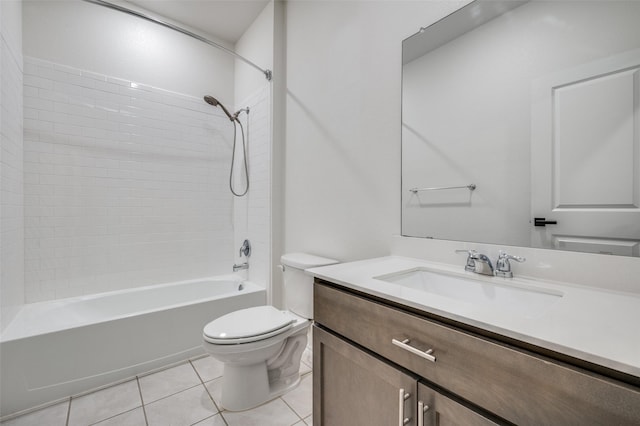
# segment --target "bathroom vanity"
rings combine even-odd
[[[546,330],[558,311],[568,312],[572,297],[579,298],[580,288],[559,286],[557,300],[551,300],[549,306],[539,305],[540,313],[491,312],[501,309],[495,305],[483,311],[482,305],[464,312],[446,309],[446,299],[453,300],[455,295],[444,297],[436,291],[408,288],[389,279],[384,266],[419,271],[418,261],[388,258],[377,261],[356,262],[321,269],[316,273],[314,299],[314,424],[319,425],[480,425],[503,424],[534,425],[640,425],[640,356],[637,333],[625,324],[631,338],[615,355],[592,353],[581,342],[590,339],[588,335],[579,336],[584,331],[578,315],[556,326],[537,335],[535,323]],[[497,295],[501,290],[490,290],[494,282],[510,291],[514,288],[524,288],[523,297],[528,297],[532,289],[523,287],[521,282],[487,280],[482,283],[484,291]],[[612,329],[609,337],[602,337],[597,325],[586,324],[586,329],[594,329],[591,339],[616,342],[627,331],[618,332]],[[499,302],[519,306],[516,297]],[[607,293],[601,299],[603,312],[607,310]],[[450,306],[459,306],[474,305],[461,301]],[[552,286],[544,285],[539,290],[552,291]],[[462,275],[463,279],[475,279],[472,274]],[[602,313],[593,313],[597,322]],[[525,323],[534,328],[525,332]],[[514,328],[509,328],[510,317]]]

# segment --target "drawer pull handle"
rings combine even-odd
[[[433,348],[426,351],[422,351],[416,348],[409,345],[411,339],[406,339],[402,341],[396,339],[392,339],[392,344],[393,344],[401,348],[421,357],[432,362],[436,362],[436,358],[434,355],[430,355],[433,353]]]
[[[410,422],[410,418],[405,418],[405,400],[406,400],[410,397],[410,393],[406,392],[402,387],[399,391],[399,426],[403,426],[409,423]]]
[[[424,426],[424,414],[428,411],[430,407],[427,405],[422,402],[424,401],[419,401],[418,404],[418,422],[417,426]]]

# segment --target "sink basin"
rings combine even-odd
[[[381,276],[373,278],[408,288],[451,299],[478,307],[485,307],[493,310],[513,312],[528,318],[533,318],[539,316],[562,297],[563,293],[558,291],[525,285],[514,280],[507,281],[498,277],[488,277],[478,276],[478,279],[438,273],[427,269],[419,268]]]

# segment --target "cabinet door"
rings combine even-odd
[[[494,426],[498,424],[481,415],[419,382],[418,387],[418,403],[423,402],[425,409],[423,413],[424,419],[422,424],[417,423],[417,426],[457,426],[461,425],[470,426]]]
[[[313,336],[313,423],[317,426],[368,425],[366,426],[416,425],[415,415],[417,384],[416,379],[381,360],[359,349],[339,337],[314,326]],[[401,398],[401,392],[408,396]]]

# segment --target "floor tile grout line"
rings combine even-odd
[[[190,360],[188,361],[191,366],[195,372],[195,373],[202,384],[204,385],[204,383],[205,383],[197,369],[194,365],[192,361],[193,360]]]
[[[145,404],[144,399],[142,393],[141,387],[138,376],[136,376],[136,380],[141,401],[143,414],[145,421],[145,425],[148,426],[149,424],[146,412]]]
[[[196,384],[172,393],[144,404],[142,405],[146,406],[154,404],[158,402],[174,396],[179,394],[183,392],[191,390],[197,387],[202,385],[202,383],[198,383]]]
[[[222,411],[219,413],[225,425],[229,426],[229,424],[224,416],[223,412]]]
[[[219,412],[221,412],[213,397],[210,393],[206,385],[206,383],[201,376],[197,369],[193,364],[191,360],[188,361],[191,365],[201,383],[204,387],[207,392],[207,393],[214,404],[214,405],[218,411]],[[213,379],[209,381],[212,381],[216,379]]]
[[[194,423],[190,424],[190,426],[194,426],[204,421],[212,418],[221,413],[217,413],[212,415],[197,421]]]
[[[70,396],[68,400],[67,414],[66,419],[65,426],[69,426],[70,416],[71,409],[71,405],[72,397]]]
[[[123,414],[125,414],[131,412],[140,408],[142,408],[142,406],[138,406],[125,411],[124,411],[108,417],[95,422],[89,424],[88,426],[94,426],[99,424],[105,421],[110,420]]]
[[[304,424],[304,418],[300,416],[300,414],[283,398],[284,394],[283,396],[279,397],[290,410],[298,417],[299,421],[302,421]]]
[[[115,384],[108,386],[104,387],[99,390],[78,396],[69,396],[69,403],[67,413],[67,417],[66,421],[65,426],[69,426],[70,420],[71,407],[73,400],[104,390],[110,389],[114,387],[119,386],[119,384]],[[143,407],[143,401],[140,393],[141,400],[141,405],[134,407],[124,411],[105,418],[99,420],[90,424],[89,426],[94,425],[107,420],[111,419],[120,415],[137,409]],[[123,383],[134,381],[131,379]],[[139,392],[140,392],[140,388],[138,383],[138,388]],[[137,376],[135,379],[137,380]],[[145,420],[146,422],[146,415]]]
[[[207,387],[205,382],[202,378],[196,367],[193,364],[192,360],[188,360],[200,380],[213,404],[223,420],[224,424],[228,426],[228,424],[226,420],[222,414],[222,411],[211,394],[211,393]],[[211,382],[219,378],[219,377],[208,381]]]
[[[190,390],[200,385],[204,385],[201,378],[199,374],[191,362],[191,360],[186,360],[179,364],[173,366],[169,368],[160,370],[153,373],[136,376],[137,380],[146,378],[154,374],[169,370],[169,369],[178,367],[189,364],[195,371],[196,375],[201,382],[196,384],[169,394],[162,397],[146,403],[145,404],[144,399],[142,396],[142,392],[140,382],[138,381],[139,388],[143,402],[143,406],[150,405],[185,391]],[[214,400],[214,405],[217,407]]]
[[[205,391],[213,403],[214,407],[216,408],[217,412],[209,416],[199,420],[195,424],[199,423],[212,417],[218,414],[222,414],[222,412],[218,410],[218,407],[213,399],[209,393],[207,388],[202,383],[198,383],[198,384],[174,393],[153,401],[147,404],[143,404],[143,411],[145,415],[145,419],[147,422],[147,426],[149,425],[148,420],[146,414],[146,409],[147,405],[152,405],[156,403],[169,398],[177,395],[184,392],[192,390],[200,386],[203,386]],[[223,417],[222,417],[225,424],[227,424]]]
[[[197,369],[193,363],[194,360],[189,359],[188,362],[191,366],[195,372],[200,381],[202,386],[203,386],[205,391],[209,397],[214,406],[217,411],[214,415],[210,416],[195,423],[194,425],[202,421],[206,420],[215,416],[216,415],[220,415],[220,417],[223,421],[226,426],[229,426],[226,420],[222,414],[222,411],[211,394],[204,381]],[[204,358],[204,356],[196,359],[200,359]],[[210,380],[212,381],[216,379]]]
[[[280,399],[299,417],[302,422],[306,425],[305,418],[310,416],[313,414],[312,413],[306,416],[307,417],[302,417],[289,403],[288,404],[284,397],[288,394],[286,392],[285,394],[280,396]],[[311,370],[303,374],[300,374],[300,382],[298,386],[300,386],[300,383],[308,376],[312,375],[313,371],[314,370]]]

